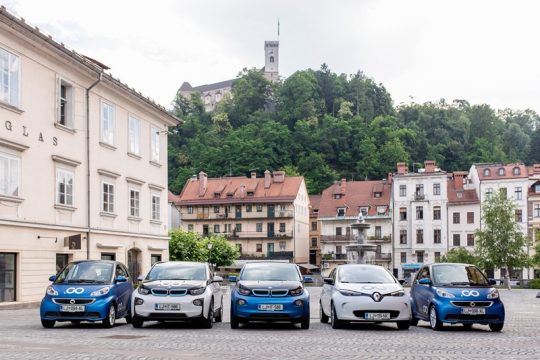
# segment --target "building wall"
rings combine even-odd
[[[458,205],[448,204],[448,217],[447,221],[448,225],[448,250],[458,247],[463,247],[472,252],[474,248],[475,239],[472,246],[469,245],[468,240],[468,236],[470,235],[474,236],[475,231],[479,229],[480,225],[480,207],[479,202],[475,204],[466,204]],[[454,245],[454,235],[459,235],[460,241],[460,245],[458,246]],[[459,223],[454,224],[454,213],[459,213]],[[474,217],[472,223],[468,223],[468,213],[473,213]]]

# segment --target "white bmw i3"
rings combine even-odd
[[[350,264],[339,266],[331,271],[329,278],[325,278],[320,301],[320,319],[322,323],[327,323],[329,319],[333,328],[340,328],[345,322],[396,322],[399,329],[409,329],[411,321],[411,304],[410,297],[406,295],[400,283],[385,268],[375,265]]]
[[[218,276],[214,276],[212,269],[207,263],[187,262],[177,262],[176,261],[155,263],[146,277],[142,280],[132,296],[132,325],[137,328],[142,327],[145,321],[194,321],[207,328],[212,328],[214,320],[221,323],[223,316],[223,293],[219,284],[224,280]]]

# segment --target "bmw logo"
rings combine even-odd
[[[373,300],[376,302],[377,302],[381,301],[382,297],[380,293],[378,292],[374,292],[372,295]]]
[[[70,301],[70,305],[71,303],[72,305],[76,303],[76,300],[74,299],[70,299],[69,303]]]

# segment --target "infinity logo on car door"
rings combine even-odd
[[[82,294],[84,292],[84,288],[78,287],[79,288],[71,287],[65,290],[66,295],[67,294],[74,294],[72,293],[78,294]]]
[[[479,292],[475,290],[470,290],[472,291],[467,290],[463,290],[461,293],[462,295],[466,297],[470,296],[477,297],[479,296]]]

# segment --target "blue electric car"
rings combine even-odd
[[[87,260],[69,263],[60,273],[49,278],[52,284],[47,287],[45,296],[41,302],[40,313],[42,325],[46,328],[53,328],[56,322],[70,321],[75,324],[84,321],[102,321],[104,327],[113,327],[117,318],[125,317],[127,322],[131,322],[130,303],[133,284],[124,265],[115,261],[107,261]]]
[[[312,282],[311,278],[303,278],[296,264],[288,263],[264,262],[246,263],[241,271],[238,279],[230,276],[229,281],[237,282],[231,293],[231,311],[230,322],[231,328],[236,329],[240,323],[247,323],[251,321],[263,321],[267,322],[278,321],[283,321],[301,324],[301,329],[308,329],[310,324],[309,293],[304,287],[304,282]]]
[[[416,275],[411,288],[412,307],[413,313],[412,324],[416,326],[419,320],[428,321],[432,329],[437,330],[442,329],[444,323],[457,324],[463,324],[464,327],[469,328],[474,324],[488,325],[492,331],[501,331],[504,325],[505,315],[505,309],[497,289],[493,287],[494,282],[489,280],[475,265],[452,263],[435,263],[435,264],[423,266]]]

